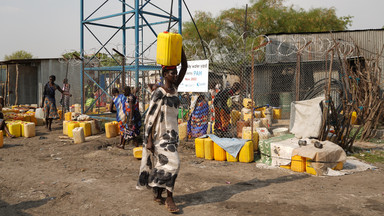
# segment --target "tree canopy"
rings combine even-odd
[[[30,53],[23,50],[18,50],[20,51],[17,51],[9,55],[5,55],[4,58],[5,61],[17,59],[29,59],[33,58],[33,55]]]
[[[195,14],[194,19],[203,40],[209,42],[215,38],[213,46],[219,49],[225,47],[229,52],[233,49],[239,49],[239,46],[228,47],[229,41],[237,41],[241,36],[254,37],[261,35],[277,33],[321,32],[345,30],[352,24],[351,16],[339,17],[336,14],[335,8],[313,8],[307,11],[301,8],[296,9],[292,6],[286,6],[283,4],[285,0],[250,0],[250,4],[247,10],[247,18],[246,35],[245,32],[245,8],[232,8],[221,12],[217,17],[213,17],[211,13],[199,11]],[[200,40],[193,22],[183,22],[183,39],[186,44],[191,43],[195,43]],[[196,46],[188,48],[188,54],[192,55],[198,53],[202,54],[201,47]]]

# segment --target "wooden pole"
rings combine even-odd
[[[300,99],[300,81],[301,77],[300,79],[301,68],[300,65],[301,67],[301,54],[299,53],[297,53],[297,58],[296,75],[296,101],[299,101]]]
[[[9,105],[10,103],[9,97],[10,83],[10,75],[9,70],[9,66],[7,63],[7,103],[5,104]]]
[[[18,103],[18,91],[19,75],[19,68],[17,63],[16,66],[16,79],[15,94],[15,104],[13,105],[17,105]]]
[[[7,75],[5,86],[5,88],[4,97],[5,95],[4,100],[4,106],[8,105],[7,104],[8,96],[9,85],[8,87],[9,83],[9,77],[8,72],[9,74],[8,65],[7,63],[6,68],[6,77]]]
[[[254,102],[254,52],[252,52],[252,63],[251,68],[252,66],[251,71],[251,124],[250,122],[251,126],[251,138],[253,142],[253,129],[254,113],[254,109],[253,111],[254,105],[253,106]]]

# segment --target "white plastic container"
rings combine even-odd
[[[77,144],[85,142],[85,140],[84,129],[81,127],[77,127],[72,130],[73,134],[73,139],[75,144]]]
[[[96,124],[96,121],[94,120],[89,121],[91,124],[91,131],[92,135],[96,135],[100,133],[99,132],[98,128]]]
[[[244,120],[245,121],[249,119],[252,113],[252,110],[248,108],[242,108],[241,113],[241,120]]]
[[[37,108],[35,112],[35,117],[38,119],[44,119],[44,112],[42,108]]]
[[[259,141],[266,140],[264,139],[268,139],[272,136],[271,135],[268,129],[264,127],[260,128],[256,128],[256,130],[259,136]]]
[[[254,120],[253,123],[253,128],[257,128],[261,127],[261,121],[259,120]]]
[[[34,137],[35,135],[35,124],[33,123],[25,123],[24,126],[24,137],[31,138],[29,137]]]
[[[76,104],[74,105],[75,109],[75,113],[81,113],[81,104]]]

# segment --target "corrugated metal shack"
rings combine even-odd
[[[59,62],[59,58],[51,58],[49,59],[23,59],[4,61],[0,61],[1,71],[1,84],[2,88],[1,94],[5,100],[5,103],[10,105],[17,104],[41,104],[43,87],[48,81],[50,75],[56,75],[56,83],[62,88],[62,83],[68,70],[68,79],[71,86],[71,95],[72,93],[71,103],[80,103],[81,98],[80,91],[80,64],[68,64]],[[58,105],[62,95],[58,92],[56,94],[56,101]]]

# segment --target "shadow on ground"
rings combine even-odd
[[[23,144],[4,144],[2,148],[7,149],[5,148],[10,148],[14,147],[23,146]]]
[[[213,187],[207,190],[185,195],[175,196],[175,200],[178,204],[178,208],[182,209],[186,207],[196,205],[213,203],[217,203],[226,201],[236,194],[241,193],[245,191],[249,191],[268,186],[272,184],[286,183],[287,182],[303,179],[310,177],[309,175],[298,175],[294,174],[280,177],[274,179],[260,180],[256,178],[248,181],[242,182],[237,183],[232,185],[226,185]]]
[[[21,202],[17,204],[12,205],[7,203],[7,202],[0,200],[0,216],[29,216],[31,215],[22,211],[24,210],[41,206],[45,204],[50,200],[54,198],[45,198],[45,199],[30,201]]]

